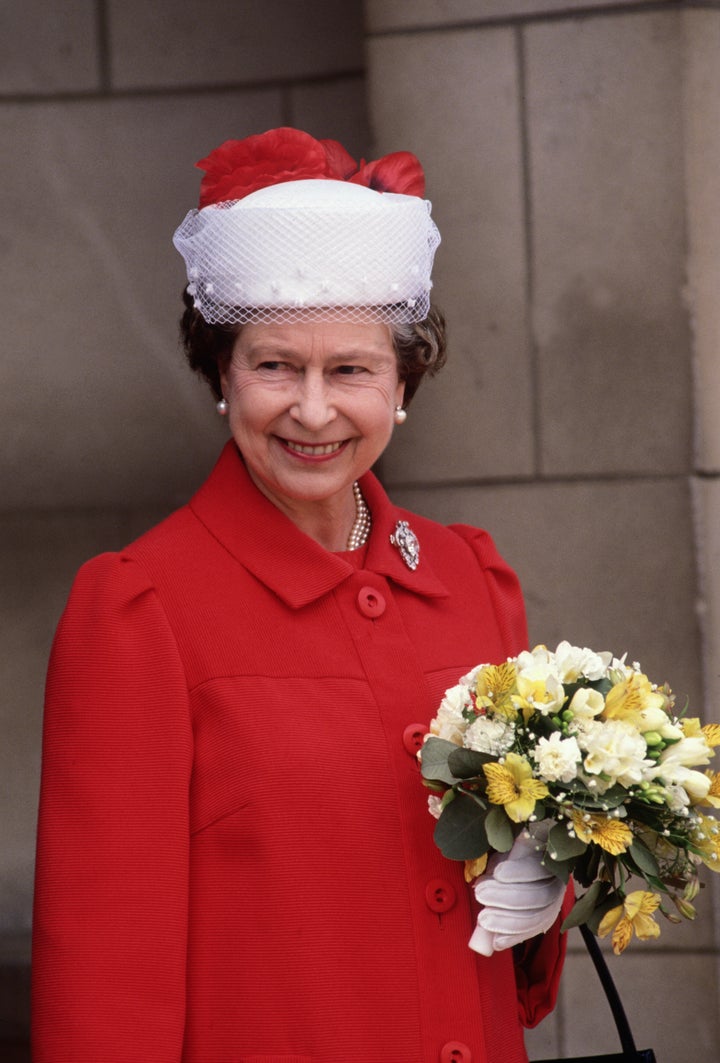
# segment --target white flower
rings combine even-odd
[[[574,694],[568,707],[574,716],[569,725],[570,731],[574,733],[584,730],[603,710],[605,702],[601,694],[592,688],[581,687]]]
[[[430,795],[428,798],[428,808],[430,813],[435,819],[439,819],[442,811],[442,798],[436,795]]]
[[[573,737],[563,738],[560,732],[555,732],[548,738],[540,738],[534,751],[533,756],[538,766],[538,774],[546,781],[567,783],[576,778],[579,764],[581,760],[581,753],[577,740]]]
[[[464,733],[467,727],[467,722],[463,716],[463,710],[470,707],[472,703],[469,691],[465,685],[461,683],[447,690],[441,702],[436,716],[430,726],[431,733],[440,738],[461,745]]]
[[[667,806],[671,812],[680,813],[682,809],[687,808],[689,804],[689,798],[686,790],[681,786],[673,783],[665,787],[665,798]]]
[[[580,746],[586,750],[584,761],[584,769],[587,774],[597,777],[597,791],[602,792],[616,783],[627,787],[640,783],[644,777],[644,771],[654,763],[646,758],[647,747],[643,738],[632,725],[620,720],[610,720],[605,722],[593,721],[579,736]]]
[[[630,677],[633,671],[642,672],[639,663],[634,669],[626,664],[626,660],[627,654],[624,654],[622,658],[613,658],[608,670],[608,677],[614,685]]]
[[[533,708],[545,715],[559,711],[565,699],[565,694],[553,655],[543,646],[536,646],[532,652],[524,651],[518,656],[517,671],[517,685],[520,698]]]
[[[514,726],[504,718],[481,716],[471,723],[464,735],[464,745],[468,748],[478,752],[499,756],[508,751],[512,746],[515,736]]]
[[[690,801],[694,804],[704,799],[710,790],[711,782],[710,777],[693,768],[709,763],[713,753],[702,734],[684,738],[664,750],[659,760],[644,776],[649,780],[659,779],[667,786],[673,785],[682,787],[688,795]]]
[[[674,742],[683,737],[683,731],[678,725],[674,724],[664,709],[656,706],[649,706],[639,710],[634,716],[633,722],[641,733],[656,732],[666,741]]]
[[[661,765],[676,763],[688,767],[695,767],[708,764],[713,756],[713,751],[707,742],[704,734],[699,733],[682,739],[666,749],[663,753],[660,760]]]
[[[612,658],[612,654],[608,652],[597,653],[586,647],[582,648],[574,646],[566,641],[561,641],[555,650],[556,667],[560,680],[564,683],[572,683],[583,677],[591,681],[598,680],[604,676]]]
[[[538,645],[531,651],[522,651],[517,658],[517,666],[518,674],[534,678],[544,678],[552,674],[559,680],[559,674],[557,670],[554,655],[544,646]]]
[[[483,668],[488,667],[487,663],[476,666],[468,673],[460,678],[460,685],[470,689],[475,689],[478,674],[482,671]]]

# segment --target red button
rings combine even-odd
[[[442,1047],[440,1055],[440,1063],[472,1063],[472,1052],[468,1046],[460,1042],[453,1041],[447,1043]]]
[[[426,888],[425,895],[426,902],[431,910],[438,913],[443,913],[448,911],[456,904],[456,892],[454,888],[451,884],[444,880],[437,879],[429,882]]]
[[[376,618],[382,615],[386,608],[386,601],[382,594],[378,591],[371,587],[363,587],[358,594],[358,606],[362,614],[370,618]]]
[[[403,744],[407,752],[414,757],[422,747],[424,738],[428,731],[427,725],[418,723],[414,723],[407,726],[403,733]]]

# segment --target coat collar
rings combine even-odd
[[[342,555],[330,553],[302,532],[254,486],[233,440],[229,441],[223,450],[213,472],[189,503],[190,509],[227,551],[292,608],[299,608],[321,597],[348,579],[357,570]],[[427,558],[422,552],[422,535],[420,564],[414,572],[405,565],[398,551],[389,541],[398,520],[414,521],[412,515],[392,505],[376,477],[367,472],[360,482],[374,521],[364,567],[419,595],[434,598],[447,596],[447,590],[435,575]]]

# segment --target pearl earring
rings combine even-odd
[[[394,420],[396,425],[400,425],[404,424],[407,418],[407,411],[401,406],[396,406],[394,413]]]
[[[229,405],[226,399],[223,397],[217,402],[216,407],[217,411],[220,416],[224,416],[227,415],[229,409]]]

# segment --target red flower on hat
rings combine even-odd
[[[358,164],[340,143],[334,140],[322,140],[320,142],[325,151],[330,177],[342,180],[349,180],[358,170]]]
[[[281,127],[240,140],[228,140],[196,164],[204,171],[200,191],[200,208],[221,202],[241,199],[255,191],[276,184],[305,179],[325,179],[350,181],[379,191],[421,196],[424,192],[424,177],[421,165],[415,156],[408,152],[398,152],[367,164],[362,160],[359,166],[339,142],[332,140],[317,140],[305,132],[288,127]]]
[[[362,163],[357,172],[349,179],[353,183],[360,184],[381,192],[389,192],[422,197],[425,191],[425,182],[424,173],[420,163],[415,154],[405,151],[390,154],[370,163]]]
[[[240,199],[261,188],[293,180],[329,177],[326,151],[315,138],[301,131],[289,128],[278,128],[265,133],[248,137],[243,140],[228,140],[197,163],[197,167],[205,171],[200,190],[200,208],[223,201]]]

